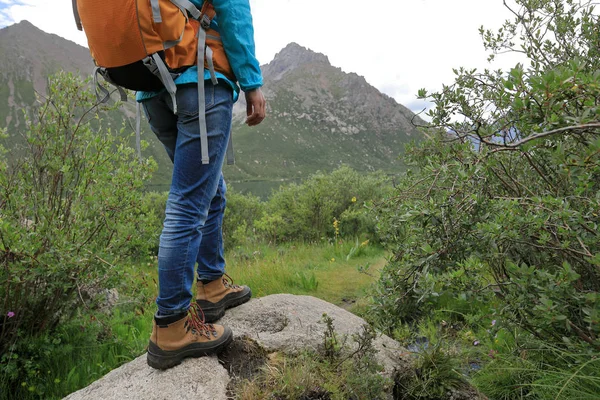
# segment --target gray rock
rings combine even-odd
[[[305,349],[317,350],[322,343],[326,325],[321,321],[324,313],[333,319],[336,332],[339,336],[346,335],[350,336],[361,331],[365,321],[353,314],[336,306],[313,297],[281,294],[255,299],[227,312],[225,317],[217,323],[230,326],[236,338],[249,338],[263,348],[265,352],[280,351],[286,353],[294,353]],[[96,400],[129,399],[160,400],[166,399],[227,400],[227,386],[231,379],[228,371],[222,366],[217,357],[206,357],[186,360],[181,365],[165,371],[158,371],[151,368],[146,364],[146,356],[142,355],[133,361],[113,371],[89,386],[68,396],[66,400]],[[380,336],[374,342],[377,353],[378,362],[385,368],[384,375],[391,376],[395,368],[402,368],[408,361],[407,352],[396,342],[386,336]],[[347,344],[351,345],[354,341],[348,340]]]
[[[89,386],[66,397],[65,400],[121,400],[125,399],[164,400],[227,400],[226,387],[230,380],[228,372],[221,365],[217,357],[204,357],[196,359],[187,359],[178,366],[165,371],[156,370],[148,366],[145,354],[136,359],[114,370]]]
[[[227,312],[225,316],[219,323],[230,327],[236,337],[246,336],[254,340],[269,352],[280,351],[287,353],[293,353],[306,349],[317,350],[322,343],[326,325],[321,321],[324,313],[334,320],[335,331],[339,335],[348,335],[347,345],[354,345],[350,335],[360,333],[366,322],[357,316],[335,305],[313,297],[284,294],[277,294],[253,300]],[[395,341],[384,335],[380,335],[374,342],[374,347],[378,352],[376,357],[379,364],[383,366],[385,370],[384,375],[390,377],[394,370],[405,366],[408,361],[408,352]]]

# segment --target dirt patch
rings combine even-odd
[[[340,304],[336,304],[340,307],[350,312],[355,306],[357,302],[355,298],[342,298]]]
[[[320,388],[316,388],[301,396],[298,400],[331,400],[331,396],[329,392],[327,390]]]
[[[260,373],[261,369],[266,363],[268,359],[267,353],[258,343],[246,336],[234,338],[233,342],[217,357],[229,373],[231,380],[227,387],[227,393],[228,397],[233,397],[235,387],[243,380],[250,380],[255,376]]]

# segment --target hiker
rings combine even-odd
[[[254,127],[265,118],[265,100],[260,88],[263,83],[260,67],[255,55],[252,21],[249,0],[213,0],[216,15],[211,24],[211,28],[218,29],[233,75],[216,69],[217,84],[212,83],[208,69],[204,71],[205,86],[204,90],[209,159],[208,164],[201,164],[201,144],[198,120],[199,106],[196,67],[191,67],[175,80],[177,87],[177,115],[173,113],[172,102],[167,92],[140,92],[138,96],[153,131],[164,146],[174,165],[171,186],[166,206],[166,215],[158,255],[159,294],[157,300],[158,311],[155,317],[147,356],[150,367],[163,369],[178,364],[184,357],[195,357],[217,353],[233,339],[230,328],[210,323],[222,317],[225,309],[244,303],[251,298],[251,290],[246,286],[238,286],[226,278],[223,248],[222,225],[226,201],[226,187],[221,170],[230,137],[233,105],[237,99],[239,90],[235,82],[235,77],[245,94],[247,105],[247,124]],[[194,280],[194,266],[197,261],[197,300],[192,303],[192,287]],[[198,7],[202,6],[201,0],[190,0]]]
[[[118,88],[122,101],[128,100],[124,88],[137,91],[138,111],[137,135],[139,153],[139,112],[143,108],[152,130],[164,146],[174,166],[171,186],[166,206],[166,216],[159,244],[158,261],[159,290],[157,301],[158,311],[154,318],[147,359],[149,366],[160,369],[171,368],[187,358],[219,353],[233,338],[229,328],[211,323],[222,317],[225,310],[248,301],[252,295],[249,287],[235,285],[225,273],[222,233],[226,188],[222,173],[222,166],[230,141],[233,105],[239,94],[238,82],[245,95],[247,106],[247,125],[259,125],[265,117],[266,102],[260,89],[263,83],[260,67],[255,55],[254,36],[249,0],[106,0],[100,4],[97,0],[73,0],[73,11],[78,30],[84,30],[96,65],[94,76],[99,102],[109,101],[110,93],[98,80],[99,75]],[[192,290],[197,262],[197,294],[194,302]]]

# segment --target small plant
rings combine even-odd
[[[359,242],[358,238],[355,239],[355,244],[350,250],[347,256],[346,255],[346,260],[348,261],[353,258],[358,257],[359,257],[365,253],[365,250],[369,243],[369,240],[364,241],[360,243]]]
[[[326,326],[323,337],[322,351],[323,357],[331,362],[333,362],[340,357],[342,349],[345,343],[345,338],[341,341],[336,332],[333,322],[334,320],[326,314],[323,314],[322,319]]]
[[[299,278],[300,286],[301,288],[307,291],[314,291],[318,289],[319,283],[313,271],[309,274],[302,272],[303,273],[298,273],[295,275]]]
[[[418,354],[414,369],[401,371],[395,381],[394,398],[400,400],[438,400],[447,398],[450,391],[465,387],[466,381],[459,371],[459,363],[455,358],[444,351],[440,345],[423,348]]]

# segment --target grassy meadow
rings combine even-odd
[[[119,294],[116,304],[108,309],[85,309],[80,311],[78,316],[52,334],[39,337],[31,341],[30,347],[37,354],[9,354],[9,357],[29,357],[31,367],[28,378],[23,379],[19,393],[0,392],[0,399],[25,398],[58,399],[91,383],[115,368],[144,353],[151,331],[151,321],[155,309],[154,300],[157,293],[156,272],[156,262],[153,256],[140,261],[121,265],[120,283],[116,288]],[[232,249],[225,254],[228,261],[227,271],[237,284],[247,284],[252,288],[254,298],[277,293],[286,293],[314,296],[333,303],[360,314],[366,303],[369,290],[378,277],[378,272],[385,262],[385,252],[380,247],[359,243],[357,252],[355,240],[336,244],[311,245],[307,244],[288,244],[277,246],[263,244]],[[5,387],[4,382],[0,382],[0,387]]]

